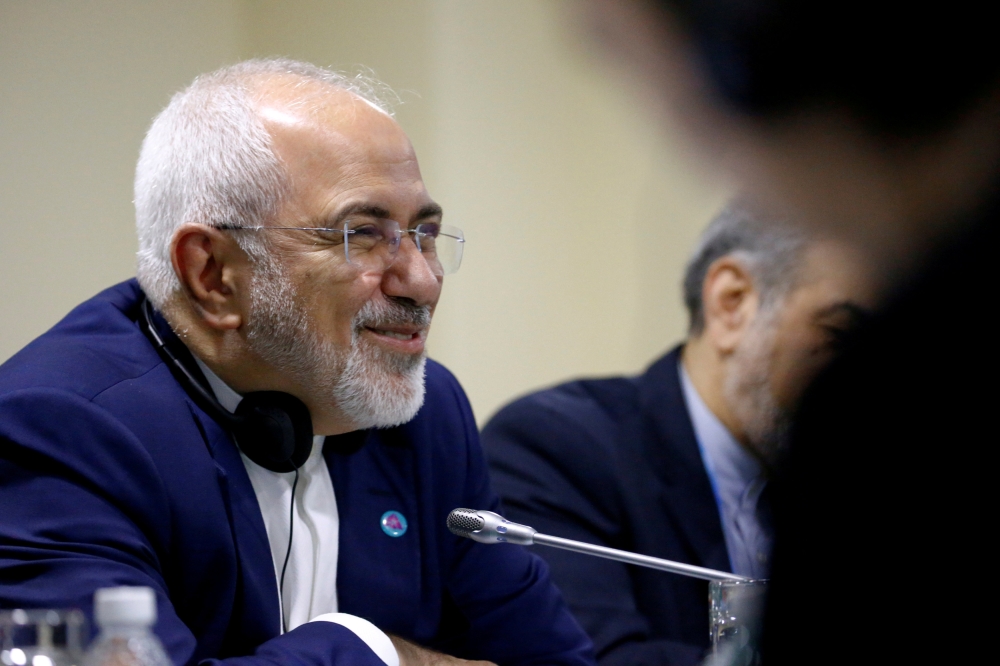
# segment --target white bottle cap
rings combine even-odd
[[[96,624],[100,627],[111,625],[134,625],[151,626],[156,622],[157,614],[155,593],[150,587],[127,587],[103,588],[96,591],[94,599]]]

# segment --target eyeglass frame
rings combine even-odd
[[[386,242],[392,259],[386,267],[392,264],[398,252],[403,234],[413,234],[414,243],[423,256],[423,250],[420,245],[419,238],[430,235],[420,231],[420,227],[427,225],[436,225],[439,229],[437,236],[444,235],[458,242],[463,251],[466,240],[463,231],[457,227],[431,222],[420,223],[413,229],[405,228],[397,221],[386,218],[379,218],[373,221],[378,223],[380,230],[384,232],[386,223],[391,223],[395,228],[394,232],[390,234],[383,233],[383,237],[394,236],[396,240],[392,243]],[[359,230],[347,228],[352,220],[345,220],[343,228],[331,227],[302,227],[280,226],[242,226],[233,224],[211,225],[215,229],[230,231],[293,230],[333,233],[342,233],[344,237],[344,249],[345,259],[348,263],[352,263],[349,252],[349,244],[346,239],[347,235],[357,233]],[[441,276],[455,273],[460,269],[463,252],[460,251],[457,265],[453,270],[445,271],[443,265]],[[445,229],[458,233],[445,233]]]

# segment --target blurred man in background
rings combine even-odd
[[[708,226],[689,262],[684,280],[684,298],[689,314],[689,338],[655,363],[642,376],[576,381],[527,396],[502,409],[486,426],[482,436],[496,487],[510,518],[551,534],[757,578],[768,577],[772,527],[768,483],[785,438],[790,415],[805,384],[826,363],[871,304],[871,290],[848,246],[819,240],[753,212],[746,202],[734,201]],[[553,549],[540,550],[578,619],[594,640],[601,664],[697,664],[708,645],[707,584],[703,581]]]
[[[655,110],[681,118],[712,155],[723,155],[737,177],[759,196],[793,210],[795,219],[855,244],[881,281],[884,305],[848,344],[845,353],[815,380],[804,398],[793,428],[787,467],[777,483],[775,548],[763,647],[768,665],[814,663],[977,662],[994,651],[992,642],[976,625],[994,612],[991,596],[977,582],[977,565],[993,562],[994,447],[986,439],[993,428],[998,362],[989,327],[978,316],[992,299],[1000,206],[1000,53],[996,48],[991,6],[965,0],[920,7],[892,2],[799,3],[791,0],[593,1],[589,3],[591,25],[606,49],[638,75]]]

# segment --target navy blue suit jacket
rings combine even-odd
[[[80,607],[90,612],[93,592],[101,586],[148,585],[157,591],[159,614],[156,630],[177,665],[229,658],[238,663],[382,664],[352,632],[332,623],[309,623],[281,636],[277,585],[267,536],[257,501],[238,451],[228,434],[187,396],[136,324],[141,291],[131,280],[97,295],[0,367],[0,607]],[[461,387],[442,366],[428,362],[426,402],[415,419],[402,427],[368,432],[366,445],[354,454],[337,453],[336,438],[329,438],[323,451],[333,480],[340,518],[338,581],[339,610],[369,619],[385,631],[461,656],[514,664],[590,663],[590,645],[550,582],[545,564],[520,547],[489,547],[451,535],[444,526],[448,511],[459,506],[496,508],[498,502],[490,487],[472,415]],[[410,523],[404,536],[392,539],[380,530],[380,516],[389,509],[401,511]]]
[[[678,368],[679,350],[675,349],[637,377],[575,381],[527,396],[502,409],[483,430],[482,437],[495,485],[509,517],[549,534],[727,571],[730,566],[716,504],[683,397]],[[600,664],[697,664],[708,644],[707,582],[554,549],[540,548],[536,551],[549,562],[554,582],[562,589],[571,609],[593,640]]]

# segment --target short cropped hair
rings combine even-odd
[[[744,264],[751,275],[763,309],[772,306],[795,287],[803,254],[807,241],[803,233],[780,220],[774,220],[755,211],[749,203],[741,199],[734,199],[714,218],[703,232],[687,265],[683,282],[683,297],[689,316],[689,335],[696,336],[704,330],[705,322],[703,295],[703,285],[710,266],[717,260],[726,256],[733,256]]]
[[[259,59],[242,62],[196,78],[192,84],[172,97],[168,105],[154,120],[142,145],[135,176],[135,202],[138,240],[137,279],[153,304],[160,309],[181,286],[170,261],[170,244],[175,230],[182,224],[191,222],[214,226],[226,225],[259,226],[278,213],[289,188],[288,177],[273,149],[271,138],[259,117],[256,108],[262,82],[270,77],[285,75],[322,83],[354,94],[391,116],[388,87],[366,75],[350,76],[307,63],[286,59]],[[255,259],[265,251],[264,241],[253,234],[239,234],[236,242]]]

